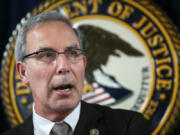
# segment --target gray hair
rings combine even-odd
[[[16,61],[23,61],[23,58],[26,54],[26,38],[27,32],[33,28],[34,27],[41,24],[45,23],[49,21],[58,21],[66,23],[69,27],[73,29],[75,33],[76,34],[80,44],[80,48],[82,48],[83,49],[81,37],[81,33],[75,29],[72,28],[72,25],[70,21],[63,15],[54,11],[49,11],[51,12],[45,12],[38,14],[38,15],[31,18],[26,21],[22,26],[18,33],[18,35],[16,39],[14,54],[15,54]]]

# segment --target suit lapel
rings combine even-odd
[[[80,117],[79,121],[74,132],[74,135],[101,135],[105,135],[105,131],[103,115],[94,108],[93,105],[88,104],[82,101],[82,103]],[[100,132],[97,134],[93,133],[95,132]],[[91,131],[91,134],[90,133]]]

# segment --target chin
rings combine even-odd
[[[67,101],[61,101],[61,103],[58,103],[55,107],[54,105],[55,108],[54,109],[60,112],[61,111],[73,111],[76,107],[78,105],[79,101],[71,101],[65,100]]]

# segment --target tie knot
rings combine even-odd
[[[58,123],[53,126],[52,130],[52,134],[50,135],[69,135],[70,130],[70,126],[66,123],[65,122],[61,123]]]

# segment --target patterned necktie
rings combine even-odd
[[[67,123],[63,122],[64,123],[55,124],[52,129],[51,131],[51,135],[69,135],[71,128]]]

